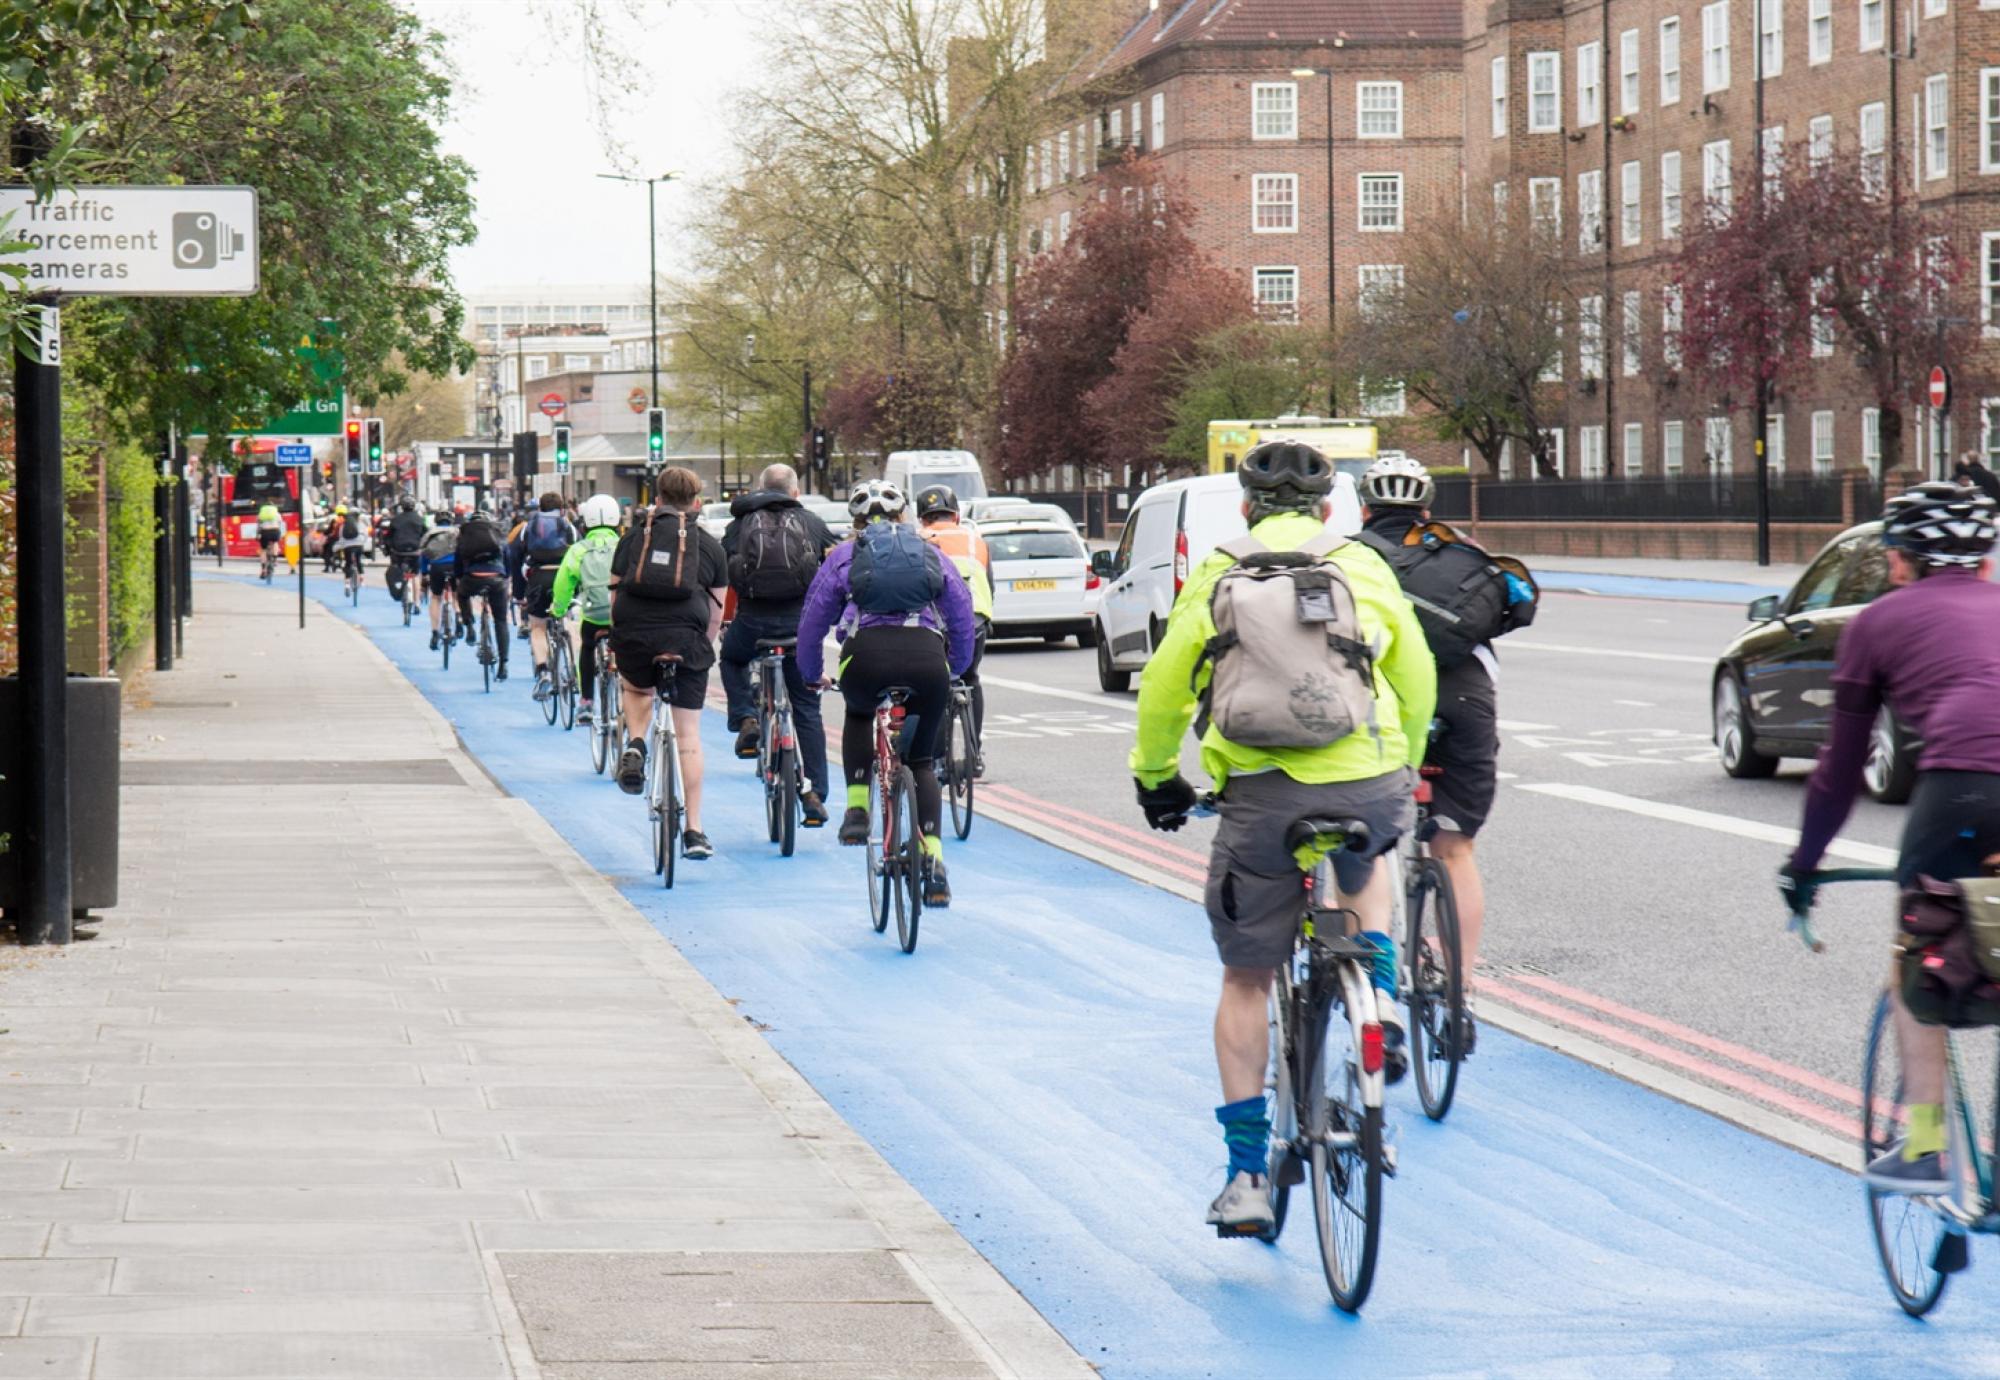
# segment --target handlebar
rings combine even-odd
[[[1897,881],[1897,874],[1893,869],[1875,868],[1836,868],[1817,871],[1810,875],[1813,882],[1821,886],[1833,883],[1873,881]],[[1813,953],[1825,953],[1827,946],[1817,934],[1811,920],[1812,903],[1809,899],[1803,906],[1794,906],[1788,918],[1787,927],[1789,931],[1798,933],[1803,943]]]

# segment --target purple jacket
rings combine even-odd
[[[837,630],[842,641],[860,628],[905,625],[906,615],[862,612],[852,604],[849,591],[849,575],[856,544],[851,537],[834,548],[821,565],[807,593],[799,622],[797,655],[800,672],[809,684],[824,675],[823,644],[828,633]],[[969,590],[949,559],[944,561],[944,591],[937,601],[918,612],[919,624],[944,633],[948,646],[949,665],[954,676],[961,675],[971,664],[975,646],[975,621]]]

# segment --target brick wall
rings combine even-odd
[[[1561,523],[1504,521],[1460,524],[1481,544],[1494,551],[1523,556],[1554,555],[1619,558],[1755,560],[1755,526],[1742,523]],[[1777,524],[1771,528],[1771,559],[1778,564],[1806,563],[1829,540],[1844,529],[1838,524]]]

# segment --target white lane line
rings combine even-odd
[[[1555,731],[1557,726],[1551,724],[1501,719],[1496,721],[1496,726],[1500,731],[1509,732],[1535,733]]]
[[[1716,662],[1716,657],[1687,654],[1664,653],[1509,639],[1502,644],[1502,649],[1509,652],[1517,650],[1564,653],[1590,656],[1693,664],[1712,666]]]
[[[1561,783],[1533,783],[1520,786],[1523,790],[1645,817],[1773,844],[1795,845],[1799,837],[1797,829],[1620,794],[1594,787]],[[1827,850],[1829,855],[1870,866],[1894,866],[1898,858],[1896,850],[1840,838],[1833,841]]]
[[[1651,708],[1658,706],[1653,702],[1630,699],[1617,699],[1612,702],[1622,706]]]
[[[1136,704],[1130,700],[1098,692],[1081,692],[1068,689],[997,677],[982,671],[981,680],[985,685],[1026,692],[1088,704],[1102,709],[1129,714],[1136,714]]]

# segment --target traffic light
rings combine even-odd
[[[348,474],[359,474],[361,470],[363,425],[361,419],[348,419],[344,425],[346,464]]]
[[[648,442],[648,464],[655,469],[664,463],[666,440],[666,409],[654,407],[647,410]]]
[[[812,461],[815,469],[822,472],[829,468],[833,451],[833,441],[832,434],[827,428],[815,427],[812,433]]]
[[[558,424],[553,427],[554,461],[556,474],[565,474],[569,472],[571,461],[571,445],[572,427],[567,424]]]
[[[384,421],[379,418],[367,418],[364,425],[365,437],[365,451],[368,474],[378,474],[383,471],[384,447]]]

